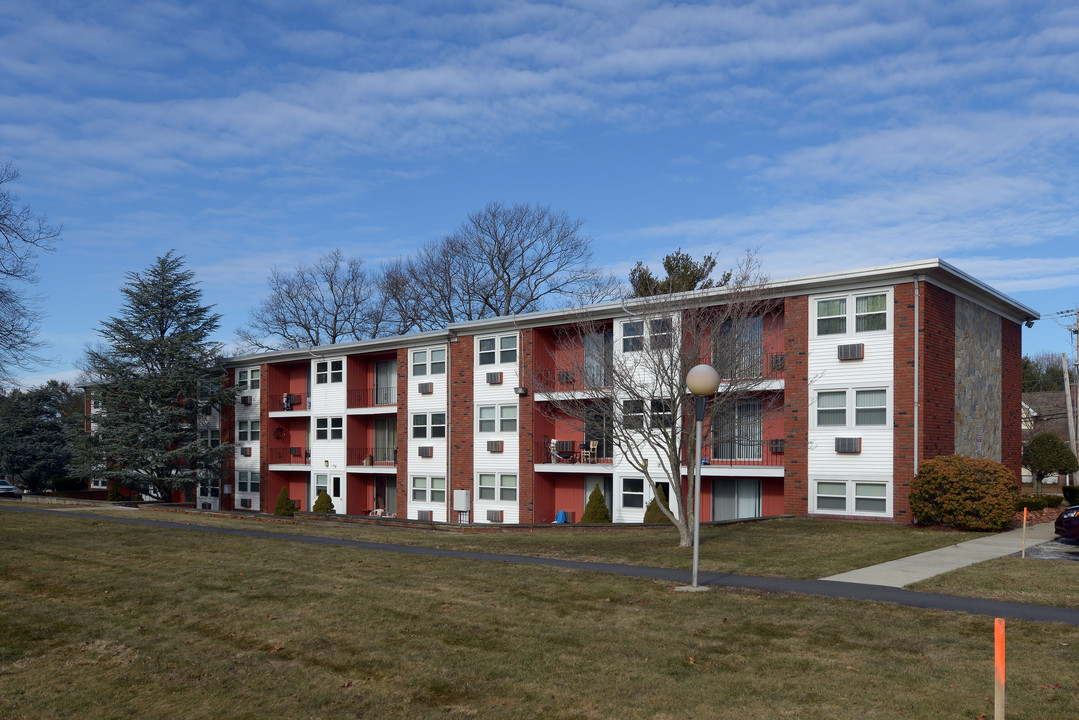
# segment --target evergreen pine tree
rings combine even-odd
[[[583,523],[611,523],[612,520],[604,498],[602,490],[599,483],[597,483],[590,495],[580,522]]]
[[[190,494],[198,481],[221,476],[222,461],[230,446],[212,447],[206,438],[200,438],[200,417],[206,424],[211,408],[231,402],[234,391],[223,386],[226,376],[220,364],[220,345],[209,338],[218,328],[221,316],[202,303],[202,294],[191,271],[184,269],[183,259],[170,252],[156,259],[143,273],[128,272],[120,314],[104,321],[98,331],[103,342],[88,351],[85,366],[95,386],[91,390],[97,409],[93,416],[94,430],[78,450],[73,469],[82,477],[102,478],[158,499],[169,499],[175,489]]]
[[[644,523],[651,523],[670,522],[670,520],[664,512],[662,508],[669,508],[665,493],[661,485],[656,485],[656,495],[647,506],[644,518]]]
[[[335,508],[333,502],[325,490],[321,490],[318,495],[312,509],[313,512],[324,513],[335,513]]]
[[[292,500],[289,498],[287,486],[282,488],[276,500],[275,508],[273,514],[276,516],[288,516],[290,517],[294,515],[294,506]]]

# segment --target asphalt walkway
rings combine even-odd
[[[745,576],[723,573],[700,572],[697,579],[700,585],[804,594],[865,601],[885,602],[910,607],[962,612],[992,617],[1048,622],[1059,622],[1079,626],[1079,609],[1006,602],[911,591],[885,585],[835,580],[806,580]],[[47,514],[105,522],[259,538],[270,540],[356,548],[380,552],[548,567],[579,571],[608,573],[631,577],[647,578],[675,584],[690,584],[691,570],[608,563],[602,563],[389,544],[307,535],[286,534],[244,529],[214,527],[128,516],[116,516],[42,509],[2,504],[0,511]]]

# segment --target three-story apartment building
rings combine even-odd
[[[560,510],[579,518],[591,489],[600,486],[615,522],[640,522],[653,492],[610,426],[611,406],[625,422],[639,416],[640,428],[680,422],[662,397],[648,402],[630,399],[610,377],[611,367],[633,362],[637,353],[676,345],[688,331],[676,311],[667,316],[644,315],[630,303],[609,303],[567,310],[548,311],[456,324],[439,331],[235,358],[228,363],[231,379],[242,388],[238,404],[222,413],[221,439],[236,445],[235,462],[213,495],[200,489],[201,507],[270,512],[282,487],[300,510],[309,510],[320,491],[327,491],[338,513],[471,523],[550,523]],[[741,344],[734,364],[716,345],[713,360],[723,376],[753,378],[752,388],[732,402],[703,452],[702,520],[718,520],[784,514],[910,521],[908,492],[919,461],[938,455],[961,454],[995,459],[1020,474],[1021,326],[1038,314],[939,259],[774,281],[759,290],[771,301],[768,311],[724,327],[718,337]],[[561,414],[567,397],[598,404],[594,420]],[[723,288],[687,295],[689,304],[721,306],[731,298]]]

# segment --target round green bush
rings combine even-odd
[[[313,512],[322,513],[335,513],[335,508],[333,502],[325,490],[321,490],[318,495],[312,509]]]
[[[995,461],[958,456],[943,456],[924,461],[913,481],[910,499],[911,512],[918,523],[939,524],[965,530],[989,531],[1003,529],[1014,515],[1019,495],[1019,487],[1016,477],[1003,465]]]
[[[274,512],[274,516],[294,516],[294,505],[292,501],[289,497],[287,486],[282,488],[276,500]]]
[[[611,523],[612,520],[608,509],[599,483],[597,483],[589,497],[586,507],[581,519],[580,523]]]
[[[1019,498],[1016,503],[1016,510],[1020,511],[1025,508],[1032,512],[1042,510],[1049,506],[1049,497],[1045,495],[1026,495]]]
[[[1056,508],[1060,507],[1063,503],[1064,497],[1060,495],[1046,495],[1047,502],[1047,506],[1052,508]]]

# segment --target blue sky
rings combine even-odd
[[[638,258],[654,264],[678,246],[696,255],[716,251],[727,265],[755,247],[772,279],[933,257],[945,259],[1045,315],[1079,304],[1079,9],[1071,2],[916,2],[671,4],[653,2],[481,3],[77,2],[0,0],[0,154],[23,174],[14,190],[35,210],[64,225],[64,241],[40,262],[46,339],[55,362],[42,375],[74,369],[100,321],[118,311],[124,275],[173,248],[182,253],[224,318],[220,339],[227,342],[262,296],[271,266],[290,267],[338,246],[376,265],[440,237],[490,200],[547,204],[586,220],[597,260],[623,277]],[[1047,318],[1023,334],[1025,352],[1064,351],[1073,340],[1069,332]]]

